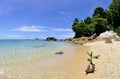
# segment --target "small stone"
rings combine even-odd
[[[56,52],[55,54],[61,55],[65,52],[63,52],[59,51],[61,52]]]

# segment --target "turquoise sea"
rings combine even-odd
[[[51,57],[56,54],[53,53],[61,51],[65,51],[69,49],[73,48],[73,45],[69,43],[58,41],[52,41],[36,40],[20,40],[16,39],[18,40],[0,40],[0,71],[2,70],[11,68],[13,65],[17,65],[22,64],[25,62],[29,62],[27,63],[31,62],[29,61],[40,60]]]

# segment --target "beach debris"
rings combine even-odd
[[[105,38],[105,43],[112,43],[112,40],[108,37]]]
[[[87,67],[86,71],[85,69],[86,75],[89,73],[94,73],[95,69],[95,64],[93,63],[93,59],[97,59],[101,56],[99,55],[93,56],[93,52],[88,53],[90,52],[87,52],[87,53],[89,57],[87,60],[88,60],[89,64]]]
[[[54,53],[60,55],[64,54],[65,53],[61,51],[59,52]]]

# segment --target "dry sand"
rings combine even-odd
[[[113,40],[113,43],[107,44],[104,43],[104,41],[100,41],[102,42],[88,43],[87,42],[86,46],[91,46],[91,51],[95,52],[94,53],[94,54],[98,54],[101,55],[100,59],[98,60],[94,60],[94,62],[96,65],[96,70],[95,75],[100,79],[120,79],[120,60],[119,62],[120,56],[120,42],[114,42]]]
[[[62,55],[56,55],[52,58],[42,61],[37,60],[39,61],[34,62],[19,66],[6,73],[2,75],[0,79],[119,79],[120,75],[120,65],[119,61],[120,57],[120,42],[114,42],[110,44],[106,44],[102,41],[98,41],[100,42],[88,43],[83,46],[78,46],[73,50],[69,52],[71,53],[66,53]],[[92,52],[96,55],[101,55],[99,60],[93,60],[94,64],[96,64],[96,70],[94,74],[92,73],[87,75],[85,74],[85,70],[88,64],[87,59],[88,57],[86,52],[88,52],[89,51],[94,51]]]

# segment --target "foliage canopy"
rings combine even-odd
[[[110,3],[109,8],[108,10],[104,10],[102,7],[98,7],[94,9],[94,11],[92,15],[92,17],[88,17],[90,16],[86,17],[83,21],[81,21],[77,18],[76,17],[72,25],[72,28],[75,33],[75,36],[74,37],[76,38],[84,36],[88,36],[87,37],[92,35],[95,34],[99,35],[99,34],[108,30],[113,30],[118,33],[120,34],[120,21],[119,23],[120,19],[120,0],[113,0],[111,4]]]

